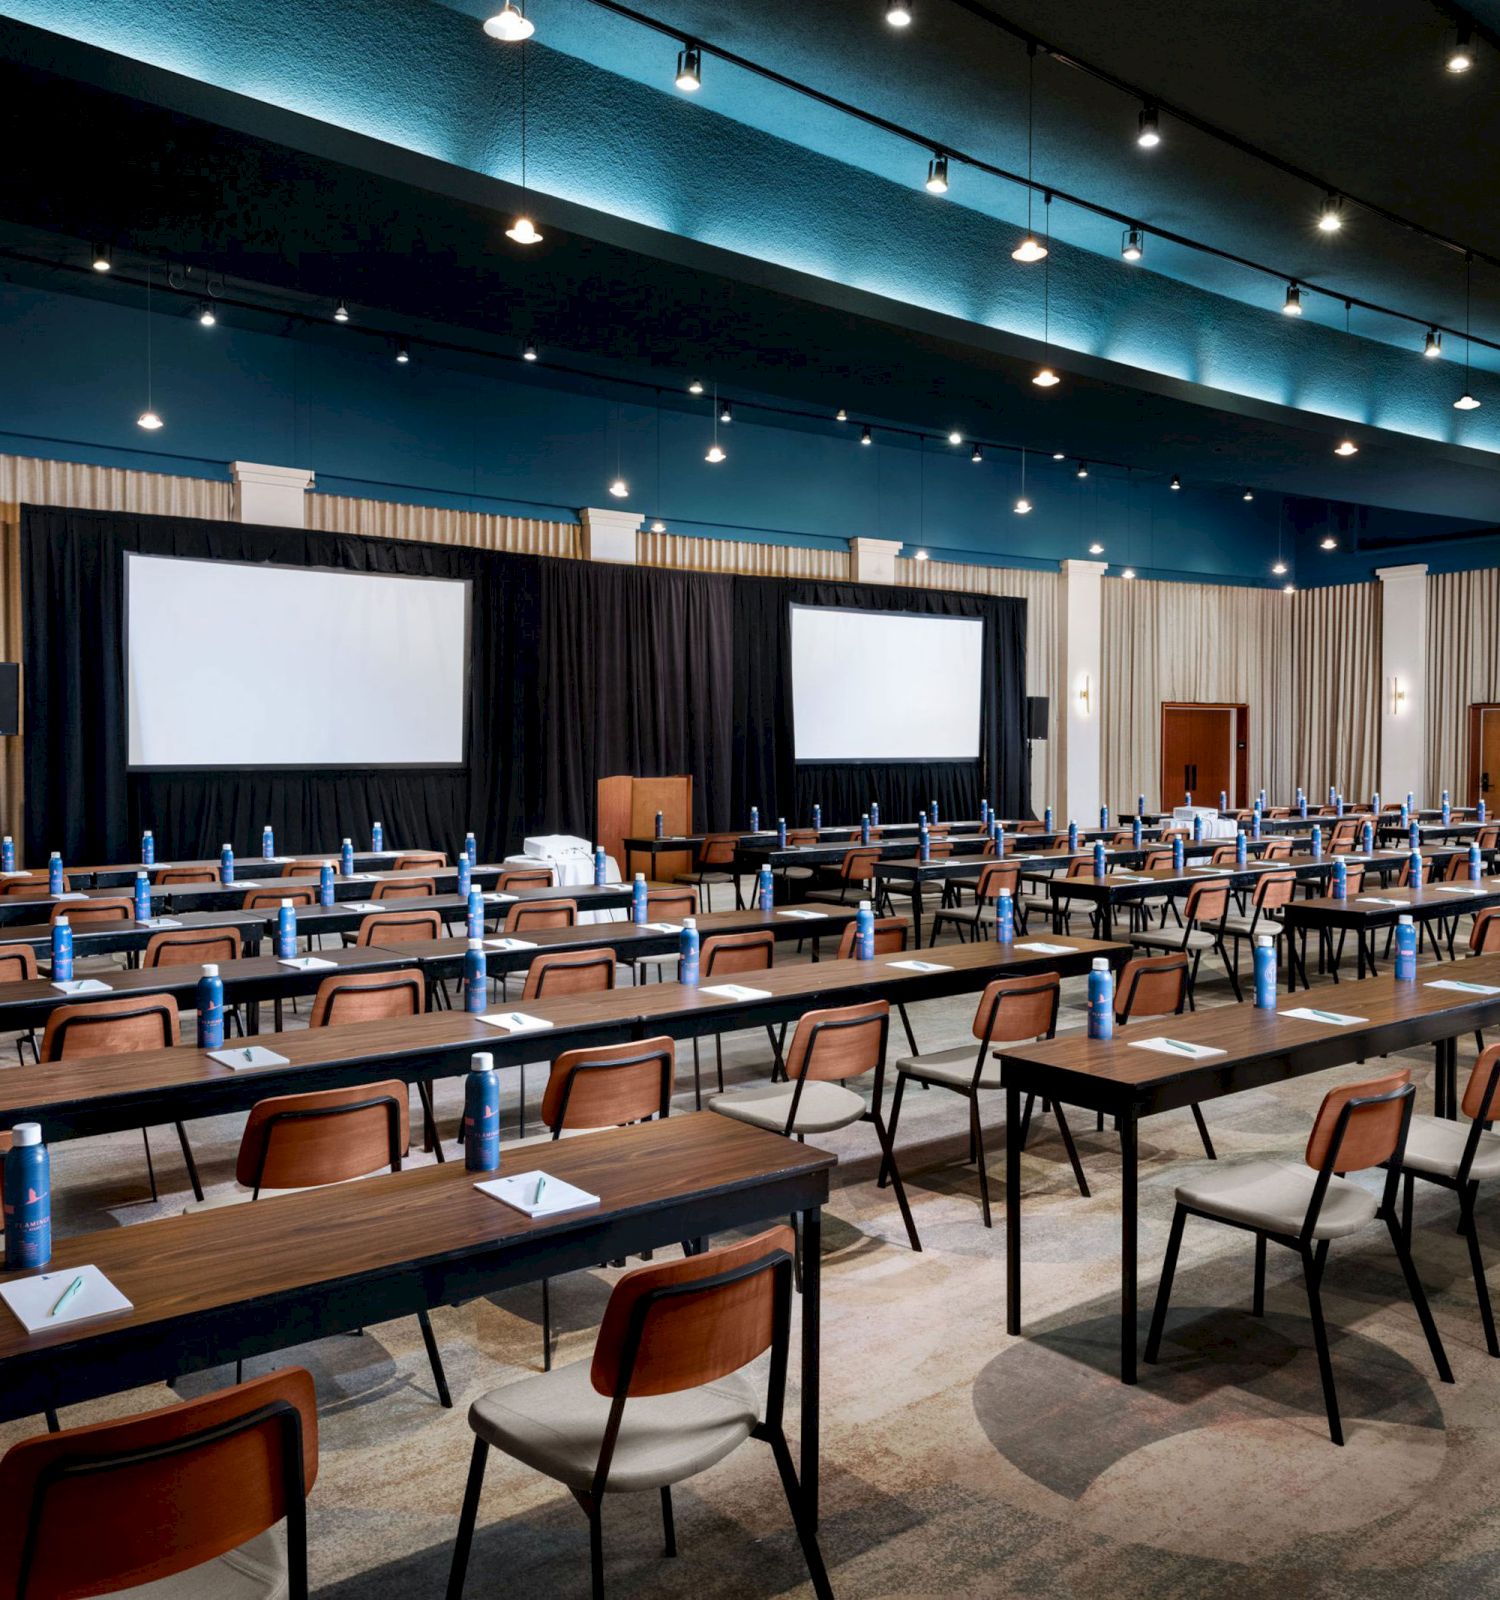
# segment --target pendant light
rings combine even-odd
[[[483,26],[486,34],[503,42],[512,43],[522,43],[534,33],[534,24],[526,18],[514,0],[505,0],[501,10],[486,21]]]
[[[1472,393],[1470,382],[1472,269],[1473,259],[1472,252],[1466,252],[1465,259],[1465,383],[1462,395],[1453,402],[1454,408],[1463,411],[1478,409],[1481,403]]]
[[[521,178],[522,210],[505,234],[518,245],[529,246],[541,242],[543,236],[537,229],[526,208],[527,175],[527,51],[525,41],[526,34],[520,37],[520,68],[521,90],[520,103],[521,125]]]
[[[1061,380],[1047,361],[1050,345],[1050,258],[1044,248],[1043,279],[1044,313],[1044,363],[1032,379],[1034,385],[1044,388],[1056,386]],[[1050,238],[1050,207],[1052,200],[1051,192],[1047,191],[1044,197],[1045,205],[1044,215],[1047,219],[1047,237]]]
[[[1014,514],[1023,515],[1031,513],[1033,507],[1026,495],[1026,451],[1024,445],[1020,451],[1020,465],[1021,469],[1020,494],[1015,503],[1013,508]]]
[[[147,408],[137,417],[137,425],[144,430],[154,432],[165,426],[162,417],[154,410],[152,400],[152,386],[153,370],[151,298],[152,292],[152,269],[148,266],[146,270],[146,370]]]
[[[717,398],[717,384],[714,388],[713,413],[713,430],[712,441],[704,459],[711,464],[721,464],[726,458],[726,453],[720,445],[718,436],[719,418],[719,406]]]
[[[1045,259],[1048,253],[1046,245],[1036,239],[1032,226],[1032,210],[1034,191],[1032,184],[1034,132],[1034,67],[1036,46],[1028,43],[1027,124],[1027,234],[1011,252],[1012,259],[1024,264],[1030,264]]]

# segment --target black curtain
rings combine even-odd
[[[155,829],[163,856],[211,856],[224,839],[250,851],[268,820],[284,853],[329,848],[345,834],[363,843],[378,816],[392,844],[456,849],[469,828],[490,860],[517,848],[528,832],[594,834],[596,779],[614,773],[693,775],[695,826],[716,830],[745,826],[751,805],[805,824],[816,800],[829,822],[853,820],[877,798],[887,819],[909,820],[934,798],[949,817],[972,816],[985,795],[1006,815],[1028,815],[1029,747],[1025,738],[1026,603],[992,596],[610,566],[328,533],[189,519],[24,507],[21,528],[25,647],[27,860],[59,848],[70,861],[130,859],[143,827]],[[127,772],[123,557],[127,552],[468,579],[472,584],[469,761],[463,770],[225,771]],[[972,762],[809,765],[794,762],[790,683],[790,606],[795,603],[903,610],[984,620],[981,755]],[[223,642],[255,673],[257,640],[253,617],[227,617]],[[336,715],[337,683],[307,686]]]

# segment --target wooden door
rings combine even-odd
[[[1164,811],[1184,803],[1184,794],[1191,792],[1195,804],[1217,806],[1220,792],[1227,794],[1231,808],[1239,803],[1244,780],[1239,757],[1241,708],[1232,705],[1168,703],[1162,704],[1160,805]]]
[[[1470,732],[1469,745],[1469,784],[1468,803],[1473,806],[1483,796],[1489,811],[1493,811],[1500,792],[1500,703],[1472,704],[1469,711]]]

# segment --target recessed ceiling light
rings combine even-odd
[[[525,17],[512,0],[505,0],[501,10],[483,24],[486,34],[503,42],[520,42],[530,37],[535,31],[533,23]]]
[[[1138,115],[1138,130],[1136,141],[1139,147],[1149,149],[1157,147],[1160,143],[1159,118],[1157,109],[1151,105],[1144,105]]]
[[[1060,381],[1058,375],[1049,367],[1043,366],[1032,379],[1034,385],[1047,388],[1057,385]]]
[[[1018,262],[1028,264],[1040,261],[1048,256],[1048,248],[1033,234],[1029,232],[1011,252],[1012,259]]]
[[[506,236],[518,244],[529,246],[541,242],[543,236],[536,228],[532,220],[528,216],[522,215],[517,217],[511,227],[506,230]]]
[[[687,46],[679,52],[674,83],[680,91],[691,93],[701,89],[701,56],[698,48]]]
[[[948,157],[940,152],[934,154],[929,163],[929,171],[925,186],[928,192],[938,195],[946,194],[949,189],[948,166]]]

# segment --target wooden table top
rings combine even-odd
[[[1457,915],[1500,903],[1500,880],[1490,876],[1476,885],[1466,879],[1450,884],[1424,883],[1421,889],[1391,886],[1344,897],[1318,896],[1289,903],[1283,911],[1292,913],[1292,920],[1340,921],[1346,923],[1394,921],[1405,914],[1421,917]]]

